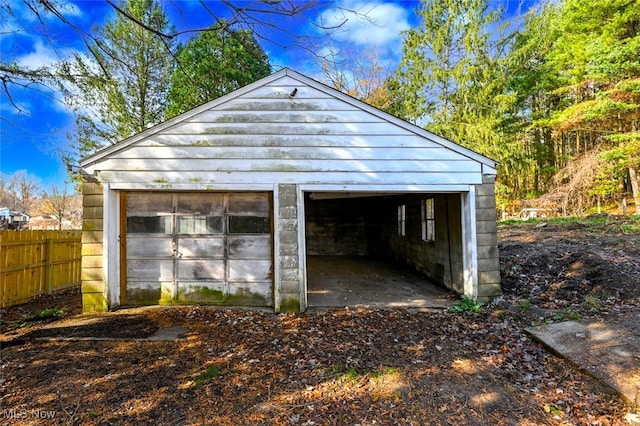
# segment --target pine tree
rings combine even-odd
[[[204,31],[178,49],[177,66],[171,77],[171,83],[168,95],[167,118],[172,117],[260,79],[270,74],[269,58],[259,45],[250,31],[230,29],[225,21],[221,21],[216,26]]]
[[[173,66],[172,42],[143,27],[153,28],[159,32],[165,31],[169,25],[168,18],[155,0],[127,0],[119,5],[133,19],[118,14],[99,31],[94,43],[90,45],[91,58],[77,55],[74,61],[67,65],[71,88],[68,101],[77,109],[76,130],[72,142],[76,150],[76,155],[85,156],[155,125],[163,119],[166,108],[166,95]]]

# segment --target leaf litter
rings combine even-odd
[[[557,226],[534,228],[509,227],[499,230],[504,296],[477,312],[417,311],[352,308],[296,314],[186,307],[144,310],[118,324],[117,319],[101,329],[92,323],[91,333],[98,336],[124,326],[129,336],[156,327],[180,325],[189,331],[185,339],[174,341],[34,341],[3,348],[0,366],[0,392],[4,416],[17,412],[12,424],[48,424],[131,425],[136,424],[287,425],[459,425],[628,425],[634,413],[606,388],[547,351],[522,331],[531,324],[558,321],[570,314],[585,317],[640,311],[637,287],[640,275],[639,239],[613,230]],[[70,316],[79,312],[78,292],[2,310],[3,338],[17,332],[10,325],[43,309],[65,307]],[[55,418],[36,420],[37,410],[55,410]],[[26,332],[38,331],[41,326],[34,323]]]

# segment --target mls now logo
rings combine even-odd
[[[28,416],[28,411],[25,409],[2,409],[1,418],[6,419],[26,419]]]
[[[54,419],[56,416],[56,410],[47,410],[35,409],[31,410],[23,409],[17,409],[2,409],[1,413],[0,418],[5,419],[10,419],[14,420],[31,418],[29,419]]]
[[[30,417],[34,419],[54,419],[56,416],[56,411],[54,410],[47,410],[35,409],[30,412],[31,416]]]

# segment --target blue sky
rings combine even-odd
[[[55,92],[42,87],[32,86],[28,88],[10,87],[11,100],[3,93],[0,98],[0,179],[7,179],[11,173],[22,170],[35,177],[44,190],[49,190],[53,184],[62,187],[66,176],[66,167],[59,158],[59,149],[70,143],[66,135],[73,132],[74,116]],[[378,58],[393,69],[401,54],[402,39],[401,32],[417,24],[414,11],[419,5],[418,1],[394,1],[338,0],[333,2],[332,7],[316,8],[305,13],[306,19],[279,18],[270,15],[270,19],[280,19],[276,23],[299,34],[312,36],[319,34],[314,24],[323,23],[330,26],[346,21],[331,39],[322,40],[324,47],[318,47],[318,54],[330,49],[338,49],[353,55],[375,53]],[[2,62],[14,62],[19,65],[34,68],[53,64],[85,49],[80,34],[105,23],[117,13],[104,1],[67,1],[62,9],[64,17],[77,26],[77,31],[52,15],[45,15],[46,33],[31,11],[20,0],[15,0],[11,5],[14,17],[9,17],[3,9],[0,21],[0,53]],[[269,56],[274,71],[286,66],[315,78],[322,80],[319,63],[309,51],[291,46],[293,42],[281,34],[266,34],[288,47],[284,48],[268,41],[261,41],[262,46]],[[213,23],[213,18],[199,2],[194,0],[162,0],[161,3],[178,31],[205,27]],[[492,7],[508,4],[509,10],[517,10],[520,0],[493,0]],[[221,4],[216,1],[207,1],[206,6],[216,13]],[[358,10],[370,19],[362,19],[344,10]],[[245,1],[248,6],[257,1]],[[302,4],[298,1],[290,0],[295,4]]]

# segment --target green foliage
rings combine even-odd
[[[444,1],[422,0],[420,8],[416,12],[421,20],[421,27],[407,30],[403,44],[403,56],[399,67],[389,86],[391,90],[398,93],[394,107],[396,113],[413,122],[424,123],[427,129],[462,144],[486,155],[497,154],[499,150],[495,149],[499,139],[497,128],[499,121],[497,114],[512,98],[501,89],[503,78],[498,54],[499,46],[491,45],[489,35],[494,28],[489,29],[500,18],[496,10],[489,11],[487,0],[450,0]]]
[[[343,364],[337,364],[327,369],[329,375],[334,376],[339,378],[343,378],[347,381],[352,381],[358,378],[361,374],[353,367],[348,367]]]
[[[531,310],[532,304],[529,300],[523,300],[518,302],[517,303],[517,307],[520,311],[524,312],[528,312]]]
[[[595,313],[600,312],[601,308],[600,298],[595,294],[591,293],[587,295],[586,295],[582,303],[583,308],[593,313]]]
[[[268,58],[249,30],[234,30],[221,20],[217,25],[208,29],[178,48],[178,65],[171,77],[171,85],[168,94],[168,103],[165,117],[169,118],[224,95],[270,74],[270,67]]]
[[[22,328],[30,326],[43,321],[47,321],[64,318],[68,314],[65,308],[60,309],[56,308],[48,308],[50,309],[45,309],[39,312],[37,315],[29,316],[11,325],[12,328]]]
[[[226,370],[224,367],[215,364],[209,366],[205,371],[193,377],[195,384],[199,387],[207,383],[213,379],[222,375],[225,374]]]
[[[67,101],[77,112],[75,133],[70,136],[74,149],[67,157],[87,156],[104,147],[115,143],[160,122],[164,117],[167,90],[171,73],[173,69],[172,55],[173,47],[172,42],[145,28],[134,21],[118,13],[103,27],[99,29],[94,42],[88,46],[91,57],[76,55],[75,60],[64,65],[67,77],[73,88],[68,93]],[[170,25],[166,14],[155,0],[122,0],[119,6],[135,19],[157,32],[167,31]]]
[[[553,316],[553,320],[557,321],[576,320],[576,321],[581,319],[581,317],[580,313],[571,308],[564,308]]]
[[[466,296],[462,296],[458,303],[450,308],[450,311],[456,313],[465,313],[469,314],[474,313],[479,313],[484,311],[482,304]]]
[[[60,318],[66,316],[66,311],[63,307],[63,309],[51,308],[53,309],[46,309],[41,311],[38,315],[39,318]]]
[[[508,137],[525,124],[516,113],[510,114],[519,100],[519,93],[508,86],[516,83],[512,77],[514,69],[521,64],[506,54],[514,42],[506,27],[498,25],[502,11],[488,6],[495,6],[486,0],[449,0],[445,1],[423,0],[417,12],[422,26],[406,31],[403,46],[403,56],[397,72],[388,85],[392,100],[392,113],[421,125],[427,129],[497,161],[498,165],[497,201],[500,208],[507,208],[509,199],[520,198],[522,191],[518,181],[532,172],[533,164],[530,153],[523,149],[520,137]],[[516,84],[536,85],[539,77],[535,71]],[[535,50],[531,45],[526,54],[520,50],[518,60],[529,64],[529,58]]]
[[[528,194],[540,195],[551,190],[556,191],[555,200],[563,196],[564,207],[571,203],[594,203],[598,198],[615,196],[631,189],[627,169],[639,165],[640,150],[626,147],[630,139],[627,135],[637,132],[640,109],[640,37],[637,24],[640,20],[640,9],[634,0],[561,0],[530,10],[523,25],[514,36],[506,62],[509,75],[508,92],[515,95],[516,101],[504,116],[505,136],[521,155],[507,156],[508,160],[500,170],[498,186],[503,185],[510,189],[499,194],[502,204],[509,205],[503,200],[523,198]],[[584,173],[580,180],[564,178],[576,173],[564,168],[589,152],[603,153],[600,157],[608,162],[608,150],[623,150],[625,155],[608,164],[601,163],[593,173]]]

